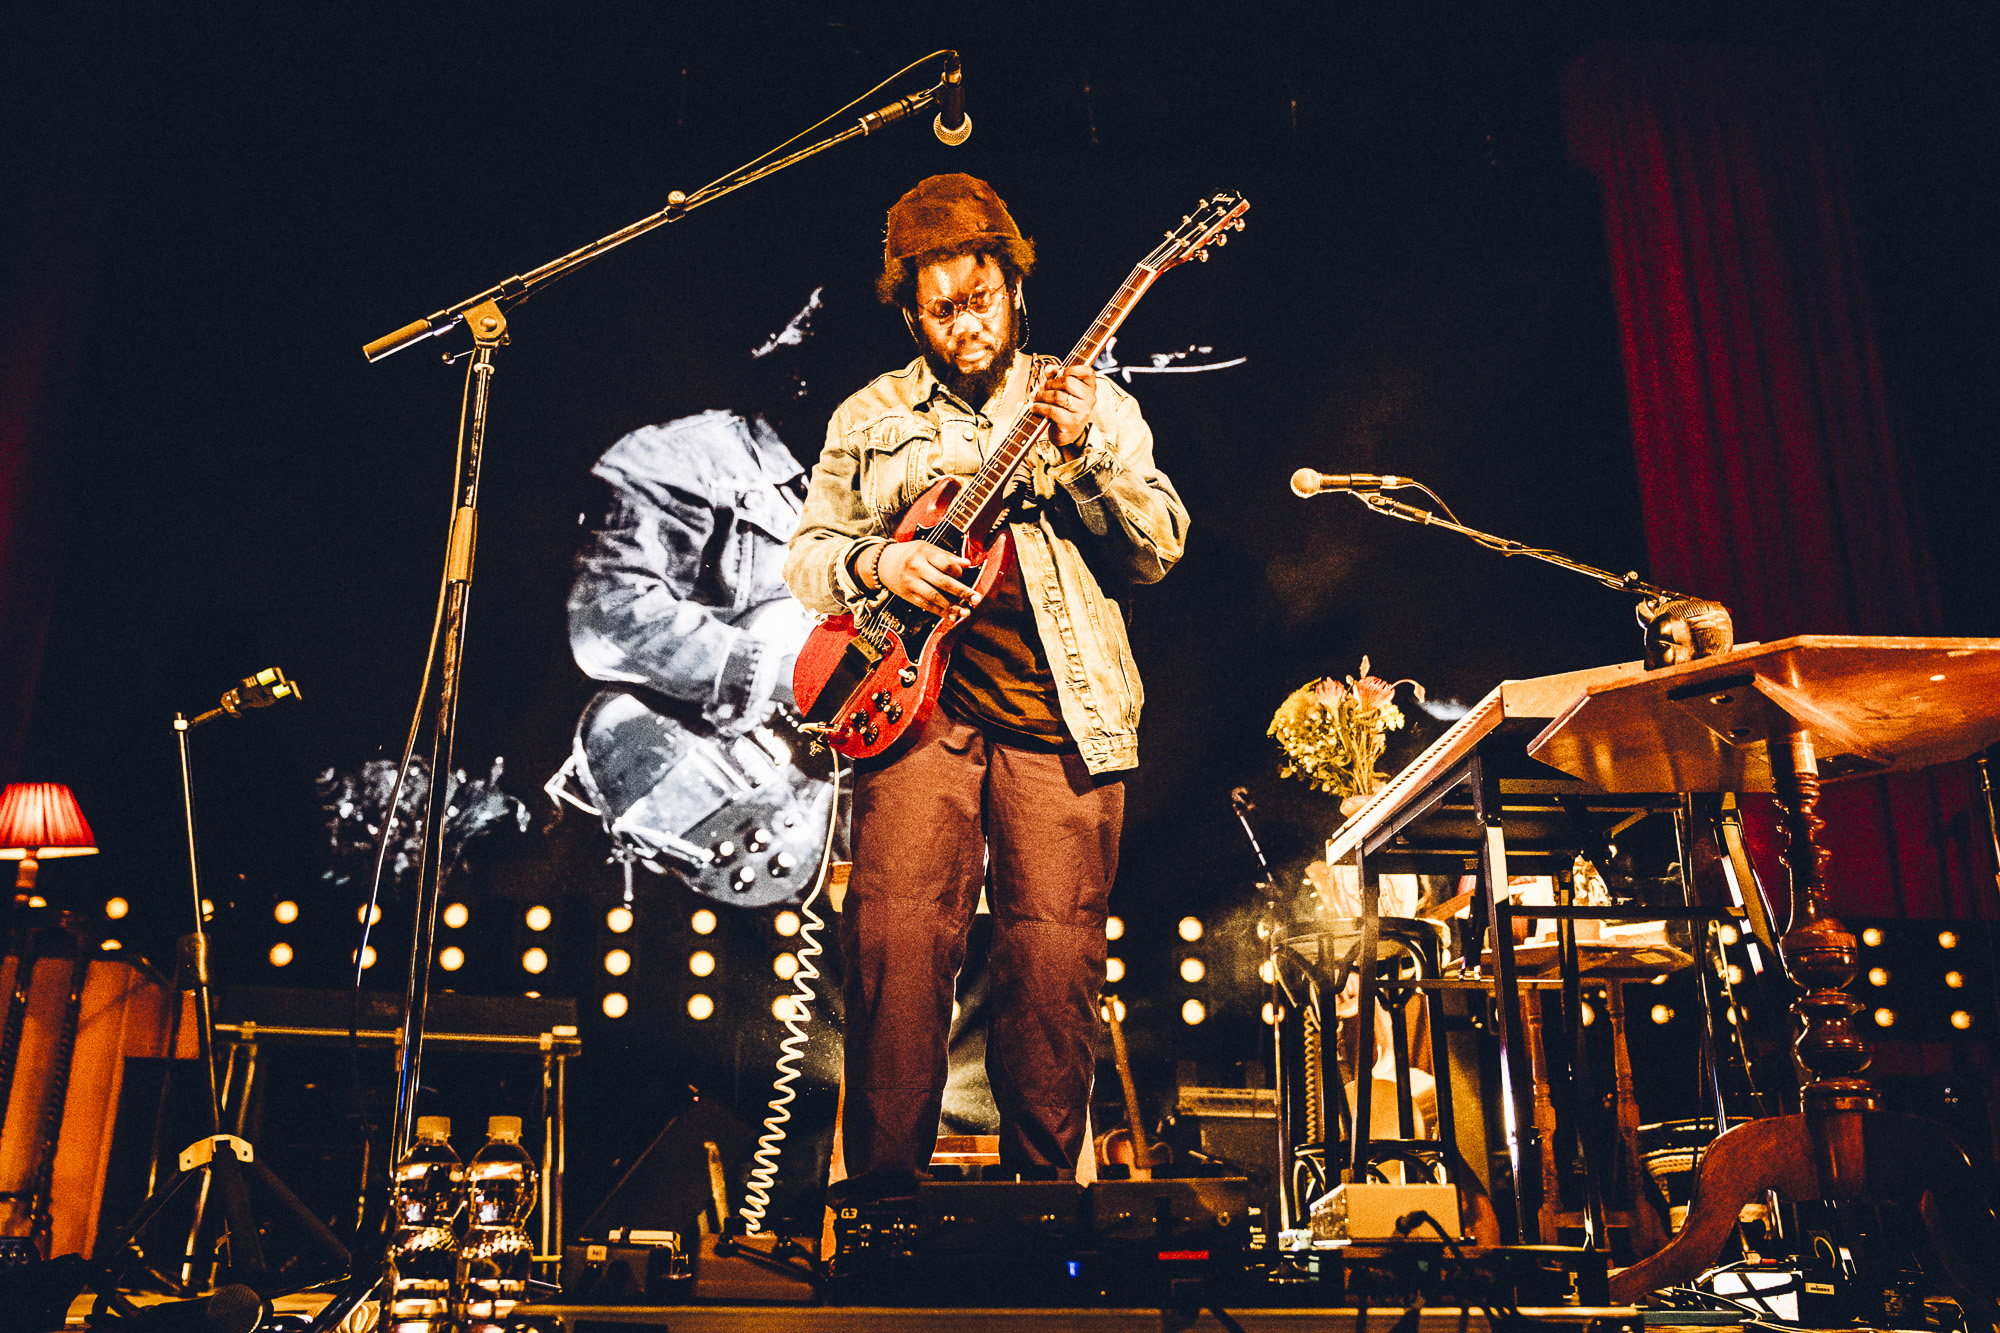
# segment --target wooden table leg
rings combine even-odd
[[[1967,1159],[1944,1127],[1919,1118],[1876,1111],[1874,1090],[1862,1075],[1873,1057],[1868,1041],[1851,1020],[1863,1006],[1843,990],[1858,971],[1857,939],[1830,913],[1823,873],[1826,854],[1817,844],[1819,780],[1811,736],[1789,720],[1770,735],[1771,765],[1786,836],[1785,858],[1794,911],[1792,927],[1779,943],[1784,965],[1801,994],[1791,1010],[1800,1027],[1793,1046],[1808,1080],[1802,1090],[1803,1114],[1754,1120],[1715,1139],[1702,1160],[1686,1226],[1665,1249],[1613,1277],[1610,1296],[1617,1303],[1632,1302],[1655,1290],[1688,1282],[1715,1261],[1745,1205],[1772,1189],[1792,1200],[1869,1198],[1901,1204],[1922,1220],[1941,1272],[1935,1275],[1959,1298],[1972,1322],[1992,1329],[1996,1311],[1990,1285],[1963,1256],[2000,1253],[2000,1232]]]

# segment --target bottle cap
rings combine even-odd
[[[440,1116],[423,1116],[417,1120],[417,1135],[420,1140],[433,1141],[446,1141],[450,1135],[450,1121],[448,1117]]]
[[[495,1115],[488,1119],[488,1138],[499,1139],[519,1139],[522,1131],[522,1121],[520,1117]]]

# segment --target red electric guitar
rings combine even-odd
[[[860,611],[826,618],[812,632],[794,662],[794,696],[805,717],[803,729],[851,759],[880,755],[932,712],[941,689],[960,620],[943,625],[937,616],[884,590]],[[973,567],[966,578],[985,599],[1012,557],[1004,497],[1009,483],[1048,431],[1047,419],[1028,410],[1015,421],[1004,440],[972,478],[943,477],[908,510],[895,532],[895,541],[923,540],[953,552]],[[1207,260],[1207,246],[1225,244],[1227,229],[1242,230],[1249,205],[1239,196],[1225,193],[1206,200],[1136,266],[1063,363],[1065,369],[1091,365],[1141,297],[1162,273],[1192,259]]]

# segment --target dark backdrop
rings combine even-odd
[[[84,311],[74,388],[41,434],[39,497],[58,533],[37,549],[52,571],[52,615],[19,772],[71,782],[104,855],[44,872],[50,897],[95,911],[107,896],[133,902],[125,946],[162,958],[187,925],[169,724],[266,665],[304,682],[304,704],[197,734],[197,799],[227,978],[337,986],[356,945],[354,888],[321,879],[321,769],[394,753],[410,709],[442,555],[460,372],[440,366],[434,342],[370,367],[362,342],[658,208],[856,96],[901,65],[945,44],[963,52],[972,141],[952,150],[917,126],[858,142],[729,198],[600,262],[512,313],[513,342],[499,354],[459,754],[527,802],[536,825],[486,842],[451,895],[472,905],[463,989],[581,998],[586,1054],[579,1068],[573,1204],[696,1083],[758,1117],[774,1038],[771,916],[726,917],[710,944],[724,1010],[706,1025],[685,1019],[689,912],[699,904],[642,874],[633,973],[613,983],[597,966],[619,882],[599,832],[573,817],[554,824],[540,792],[590,691],[569,659],[562,606],[581,517],[596,504],[588,463],[624,430],[707,406],[732,392],[749,351],[822,286],[827,306],[811,353],[809,423],[791,432],[805,456],[843,395],[910,351],[898,322],[872,303],[883,210],[926,173],[964,169],[992,181],[1039,243],[1032,318],[1039,350],[1063,350],[1132,264],[1205,191],[1240,188],[1251,200],[1250,229],[1206,265],[1170,273],[1129,321],[1118,350],[1128,363],[1183,348],[1248,364],[1212,374],[1132,377],[1194,522],[1188,556],[1167,582],[1136,597],[1135,646],[1150,689],[1115,907],[1128,922],[1140,1059],[1155,1072],[1175,1056],[1228,1066],[1260,1029],[1247,980],[1218,965],[1204,991],[1171,976],[1173,922],[1193,912],[1212,923],[1247,905],[1253,867],[1226,793],[1246,784],[1267,849],[1290,876],[1337,820],[1330,802],[1280,780],[1269,713],[1293,686],[1373,664],[1469,704],[1499,680],[1622,660],[1638,654],[1625,599],[1544,567],[1367,514],[1347,499],[1296,500],[1285,488],[1292,469],[1392,471],[1423,478],[1472,523],[1614,569],[1645,568],[1601,222],[1591,182],[1564,158],[1559,84],[1574,56],[1605,36],[1724,41],[1830,53],[1852,135],[1863,251],[1911,475],[1917,480],[1952,634],[2000,633],[1987,583],[1994,353],[1989,5],[1820,7],[1809,19],[1675,5],[1603,17],[1561,6],[1279,6],[970,12],[915,25],[849,4],[62,12],[19,47],[7,167],[61,163],[109,192],[108,222],[73,304]],[[400,988],[405,931],[393,905],[369,984]],[[78,104],[118,114],[84,159],[67,153]],[[1388,767],[1435,735],[1441,724],[1414,714]],[[1198,1030],[1176,1015],[1185,995],[1206,994],[1215,1016]],[[1693,1088],[1656,1063],[1659,1111]],[[633,999],[631,1014],[603,1017],[597,1001],[615,983]],[[555,912],[551,936],[529,938],[525,905]],[[527,943],[555,964],[538,979],[518,970]],[[17,195],[10,221],[39,216],[41,197]],[[265,952],[280,938],[297,960],[282,973]],[[280,929],[270,911],[299,902],[301,921]],[[813,1054],[816,1088],[830,1075],[823,1038]]]

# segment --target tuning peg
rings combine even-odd
[[[1247,224],[1247,220],[1239,217],[1233,224],[1233,230],[1240,232],[1244,230]]]
[[[1191,215],[1184,215],[1180,222],[1184,225],[1187,224],[1191,219]]]
[[[1196,259],[1202,262],[1206,262],[1209,258],[1208,249],[1205,247],[1196,252]]]
[[[1163,233],[1163,236],[1168,239],[1172,239],[1175,234],[1173,230],[1169,230]]]
[[[1226,232],[1216,235],[1214,244],[1219,247],[1226,245],[1228,237]]]

